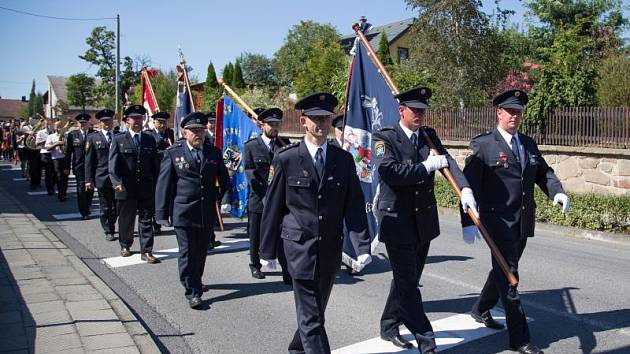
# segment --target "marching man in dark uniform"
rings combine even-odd
[[[344,115],[342,114],[334,118],[332,122],[332,127],[334,128],[334,132],[335,138],[330,140],[331,144],[335,145],[338,147],[343,148],[342,145],[343,134],[344,124]]]
[[[145,108],[139,105],[132,105],[125,110],[125,114],[127,129],[125,133],[116,135],[110,149],[109,162],[109,171],[117,202],[119,234],[119,242],[121,246],[121,256],[125,257],[132,256],[130,249],[133,243],[133,232],[136,215],[138,215],[138,232],[140,240],[141,259],[149,263],[160,263],[152,254],[154,238],[152,224],[154,213],[154,182],[158,172],[157,151],[156,143],[151,133],[142,131]]]
[[[89,219],[90,213],[90,207],[92,202],[94,191],[93,189],[86,189],[85,180],[85,156],[87,139],[89,134],[93,133],[93,130],[89,128],[90,115],[84,113],[76,116],[79,128],[68,133],[66,137],[66,144],[65,148],[68,165],[72,167],[76,182],[78,209],[84,220]]]
[[[316,93],[298,101],[294,108],[301,110],[300,123],[305,129],[304,140],[281,149],[274,157],[261,225],[261,237],[260,254],[262,264],[274,269],[278,242],[282,241],[295,297],[298,328],[289,346],[289,352],[315,354],[330,353],[330,347],[324,326],[325,310],[337,272],[340,268],[345,221],[349,235],[360,245],[358,261],[364,265],[371,261],[369,237],[365,209],[363,196],[352,156],[347,152],[327,143],[327,137],[337,100],[333,95],[326,93]]]
[[[115,226],[117,215],[115,196],[109,174],[109,152],[114,139],[113,123],[114,111],[108,109],[104,109],[96,113],[96,117],[100,122],[100,129],[89,135],[86,144],[85,171],[85,186],[87,190],[94,190],[95,186],[98,190],[98,194],[100,210],[100,221],[107,241],[115,241]]]
[[[165,151],[160,170],[156,192],[156,219],[161,223],[166,224],[169,216],[171,202],[174,198],[172,217],[179,248],[178,263],[180,280],[185,289],[185,294],[191,308],[198,308],[202,303],[202,279],[210,238],[210,233],[216,219],[216,202],[223,196],[218,194],[216,184],[218,179],[221,193],[230,189],[230,182],[227,170],[223,162],[221,151],[204,139],[207,117],[202,113],[196,112],[188,115],[181,122],[184,138]]]
[[[534,185],[537,184],[546,195],[553,199],[554,205],[560,203],[564,213],[568,212],[570,204],[560,182],[542,156],[534,140],[518,131],[523,109],[528,99],[527,94],[520,90],[509,90],[498,95],[492,100],[497,109],[498,125],[496,129],[474,137],[470,143],[464,171],[476,198],[479,203],[479,213],[481,220],[509,265],[514,275],[518,278],[518,262],[524,250],[528,237],[534,237],[535,216]],[[505,311],[509,335],[509,344],[513,349],[525,354],[539,354],[544,352],[530,343],[530,337],[527,322],[518,291],[510,286],[499,265],[492,259],[492,269],[477,301],[473,307],[472,317],[491,328],[499,329],[504,327],[492,318],[490,311],[501,298]],[[462,214],[463,235],[465,242],[472,243],[480,237],[478,229],[467,215]]]
[[[385,244],[391,265],[393,276],[390,290],[381,319],[381,338],[391,342],[396,346],[408,349],[413,346],[399,335],[399,325],[404,324],[415,337],[420,353],[435,353],[436,345],[432,327],[424,311],[418,284],[423,270],[431,241],[440,234],[437,207],[433,188],[435,171],[448,167],[462,190],[462,200],[464,205],[474,204],[474,198],[466,180],[456,163],[443,146],[435,131],[431,128],[422,126],[432,91],[425,87],[417,87],[398,94],[400,121],[392,127],[385,128],[373,134],[374,154],[380,178],[379,185],[380,192],[375,206],[379,227],[379,240]],[[423,138],[423,131],[428,134],[439,155],[433,155]]]
[[[167,127],[167,122],[171,115],[167,112],[157,112],[151,116],[153,120],[154,129],[150,130],[151,133],[156,141],[158,154],[157,155],[158,165],[162,160],[164,155],[164,151],[174,143],[174,131]],[[153,225],[154,234],[159,235],[161,232],[161,225],[154,220]]]
[[[288,140],[278,137],[279,127],[283,114],[282,110],[275,108],[271,108],[258,113],[258,119],[261,123],[262,135],[248,141],[244,145],[243,159],[245,172],[249,185],[247,210],[248,208],[248,231],[250,243],[250,270],[253,278],[264,279],[265,275],[261,271],[259,251],[260,243],[260,226],[263,210],[263,200],[267,191],[269,172],[274,154],[280,147],[291,144]]]

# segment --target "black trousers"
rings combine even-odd
[[[68,175],[64,172],[68,170],[67,164],[65,159],[53,159],[52,161],[54,169],[56,182],[57,182],[58,196],[60,198],[65,197],[67,193],[68,183]]]
[[[90,209],[92,202],[94,194],[94,189],[86,190],[85,185],[85,175],[80,171],[74,171],[76,184],[77,194],[77,201],[79,213],[83,216],[90,216]]]
[[[500,298],[505,310],[510,346],[518,347],[530,342],[530,336],[526,316],[523,309],[519,293],[517,289],[511,288],[507,279],[500,267],[492,256],[492,269],[489,274],[479,297],[472,310],[475,314],[481,314],[493,308]],[[501,234],[502,238],[494,240],[516,278],[518,279],[518,263],[527,243],[527,238],[520,239],[518,231],[508,234]],[[514,228],[518,230],[520,224]]]
[[[17,149],[18,153],[18,157],[20,161],[20,166],[22,174],[22,177],[25,177],[24,173],[25,174],[27,170],[28,164],[27,166],[28,160],[28,149],[24,148],[19,148]]]
[[[115,193],[112,187],[110,186],[108,187],[104,187],[98,188],[98,193],[100,212],[100,222],[102,227],[105,234],[115,234],[115,226],[116,220],[118,215],[116,206]]]
[[[262,217],[262,213],[248,211],[248,230],[249,238],[250,266],[259,269],[261,269],[259,247],[260,249],[260,226]]]
[[[133,232],[136,215],[138,215],[138,231],[140,242],[140,247],[141,253],[147,253],[152,252],[154,238],[152,226],[152,221],[154,214],[154,201],[152,197],[145,199],[126,199],[117,201],[117,209],[119,213],[118,221],[119,233],[119,242],[122,248],[131,248],[133,241]]]
[[[202,279],[210,240],[209,236],[211,230],[206,228],[184,227],[177,227],[176,225],[175,230],[179,249],[178,256],[179,279],[185,290],[185,295],[189,300],[193,297],[201,297],[203,292],[202,287]]]
[[[315,280],[292,279],[298,327],[288,348],[289,353],[322,354],[327,354],[331,352],[329,343],[325,328],[325,312],[335,279],[335,273],[330,274],[316,274]]]
[[[41,158],[41,166],[43,167],[45,175],[45,184],[46,188],[49,193],[55,193],[55,185],[57,184],[53,162],[52,158],[50,153],[46,153],[42,154],[40,152]]]
[[[27,152],[29,164],[29,168],[30,186],[34,188],[37,188],[41,186],[41,158],[39,150],[27,149]]]
[[[398,327],[401,322],[414,334],[421,352],[425,352],[436,348],[435,338],[431,324],[424,311],[421,294],[418,285],[426,260],[430,246],[430,242],[425,244],[397,245],[389,243],[385,244],[392,270],[393,276],[389,293],[381,319],[381,334],[389,336],[398,334]]]

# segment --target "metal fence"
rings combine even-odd
[[[545,128],[541,131],[533,130],[523,131],[535,139],[538,144],[572,146],[619,148],[630,148],[630,107],[616,107],[612,108],[598,107],[580,107],[578,108],[560,108],[553,111],[548,115]],[[495,128],[497,124],[495,109],[490,107],[481,108],[451,109],[429,109],[425,124],[434,128],[442,140],[463,141],[469,141],[473,136]],[[286,110],[284,116],[281,131],[288,133],[301,134],[304,130],[299,124],[299,112],[294,110]]]

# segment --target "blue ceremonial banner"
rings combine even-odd
[[[248,196],[248,183],[244,171],[244,167],[242,161],[242,154],[244,143],[249,140],[256,137],[262,133],[256,125],[227,95],[224,95],[223,136],[223,154],[224,162],[228,170],[232,184],[232,190],[228,192],[230,200],[232,215],[242,218],[246,210]]]
[[[365,208],[368,216],[369,228],[373,251],[378,244],[377,234],[378,230],[376,219],[372,211],[373,200],[377,192],[378,178],[376,168],[372,160],[372,133],[382,128],[395,125],[399,121],[398,103],[385,81],[367,54],[366,48],[358,41],[349,83],[348,106],[344,131],[344,141],[343,148],[351,153],[354,158],[357,172],[365,198],[366,204]],[[357,246],[353,245],[349,237],[344,237],[343,260],[345,264],[356,271],[361,271],[355,261],[357,254]]]

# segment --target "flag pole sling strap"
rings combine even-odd
[[[511,271],[508,264],[498,248],[490,236],[488,230],[484,227],[479,219],[469,207],[467,214],[478,228],[489,247],[493,256],[506,276],[511,286],[516,287],[519,282]],[[400,93],[398,88],[372,48],[364,34],[360,29],[360,27],[356,22],[352,27],[357,36],[368,52],[368,54],[394,95]],[[459,187],[452,174],[448,168],[443,168],[439,170],[447,180],[458,198],[461,199],[461,192]],[[419,128],[426,143],[434,154],[439,154],[432,141],[424,129]]]

